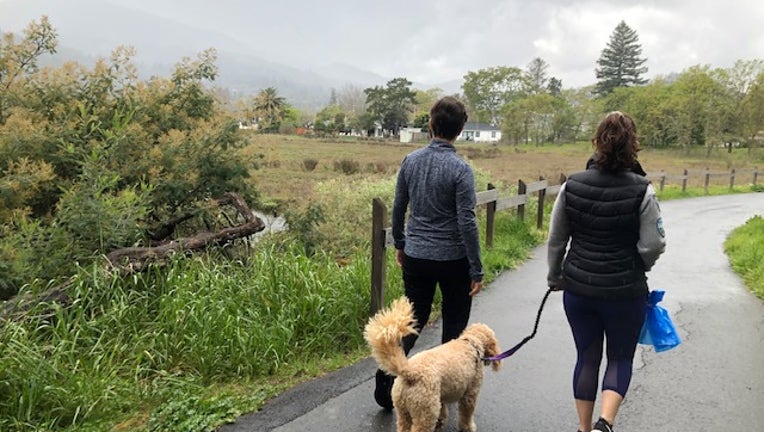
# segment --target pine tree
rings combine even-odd
[[[639,76],[647,72],[648,68],[642,65],[647,61],[641,57],[642,49],[638,41],[638,34],[622,20],[614,30],[607,45],[597,62],[596,75],[598,81],[596,87],[596,93],[603,96],[612,92],[616,88],[644,84],[648,81]]]

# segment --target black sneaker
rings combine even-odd
[[[613,432],[613,429],[611,424],[603,418],[601,416],[596,423],[594,425],[591,431],[592,432]]]
[[[375,376],[376,388],[375,386],[374,396],[376,403],[389,412],[393,409],[393,404],[391,396],[391,393],[394,377],[387,374],[378,368]]]

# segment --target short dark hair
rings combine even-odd
[[[447,96],[438,100],[432,107],[430,111],[430,127],[432,136],[449,140],[453,140],[461,133],[468,118],[465,105],[455,97]]]
[[[625,171],[634,167],[637,162],[637,154],[640,149],[637,134],[636,124],[630,116],[619,111],[615,111],[607,114],[600,123],[592,140],[595,149],[596,157],[594,162],[600,170],[611,172]]]

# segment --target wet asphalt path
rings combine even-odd
[[[729,232],[755,214],[764,215],[764,192],[671,201],[662,204],[668,243],[667,251],[648,275],[650,287],[667,291],[662,305],[669,310],[684,342],[678,348],[661,354],[641,345],[637,350],[632,386],[615,424],[618,432],[658,430],[672,432],[711,432],[764,431],[764,303],[751,295],[730,268],[721,245]],[[544,310],[537,336],[507,361],[497,374],[487,369],[476,416],[478,431],[530,432],[541,431],[576,431],[577,421],[572,399],[571,376],[575,356],[572,339],[563,314],[560,293],[552,293]],[[359,363],[293,389],[272,400],[261,411],[241,417],[236,423],[222,427],[222,432],[318,432],[395,431],[394,415],[380,410],[372,399],[375,365],[370,358]],[[544,245],[533,251],[533,257],[516,270],[505,272],[474,299],[472,322],[485,322],[495,330],[505,350],[531,332],[537,309],[545,291],[546,254]],[[441,330],[438,322],[425,330],[415,349],[422,349],[436,344]],[[453,412],[444,432],[456,431]]]

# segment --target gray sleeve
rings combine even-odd
[[[644,263],[646,271],[649,271],[655,263],[660,255],[665,251],[666,241],[662,218],[658,201],[656,196],[655,189],[649,184],[640,208],[640,235],[637,245],[638,251]]]
[[[482,265],[478,230],[475,211],[476,201],[476,196],[474,178],[471,168],[465,164],[465,168],[456,185],[456,205],[458,224],[461,236],[464,242],[470,267],[470,276],[473,281],[482,281],[484,275]]]
[[[409,202],[408,187],[404,173],[404,168],[407,160],[404,158],[397,177],[392,213],[392,233],[394,241],[394,245],[396,249],[403,249],[405,245],[405,216]]]
[[[565,197],[565,184],[563,184],[557,196],[552,210],[549,230],[548,249],[548,275],[547,277],[549,286],[558,286],[562,278],[562,265],[570,235],[568,224],[565,211],[566,202]]]

